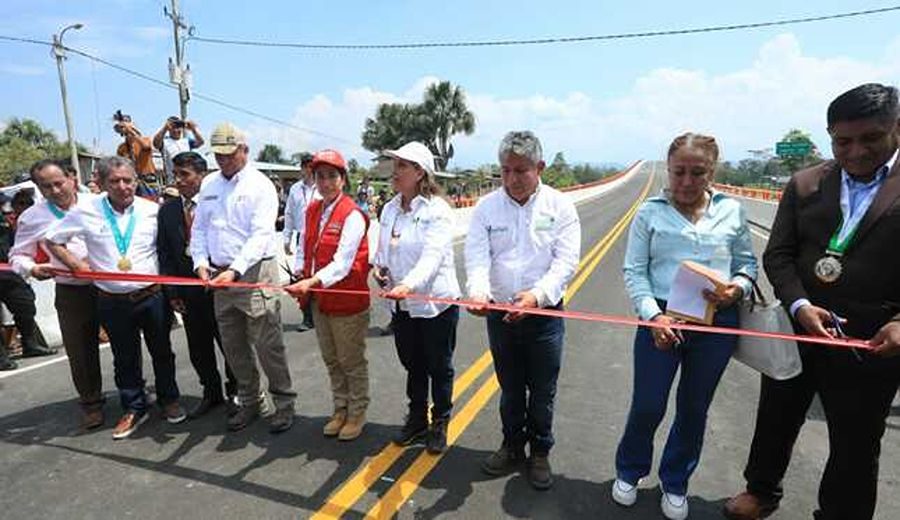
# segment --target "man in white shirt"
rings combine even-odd
[[[530,131],[517,131],[506,134],[499,147],[503,187],[484,197],[474,211],[465,243],[465,256],[469,298],[484,305],[489,302],[506,303],[525,309],[538,307],[561,309],[566,288],[578,265],[580,250],[580,223],[573,203],[563,194],[539,181],[544,164],[539,140]],[[553,405],[561,359],[564,334],[563,319],[554,317],[530,316],[521,312],[489,311],[486,307],[475,305],[468,309],[474,314],[487,317],[488,334],[496,372],[501,386],[501,416],[504,440],[501,448],[483,462],[482,468],[487,474],[498,475],[514,470],[525,460],[524,445],[530,444],[527,477],[532,486],[541,490],[551,488],[553,480],[548,455],[553,444],[552,425]]]
[[[289,256],[293,250],[295,254],[293,274],[297,277],[301,276],[304,263],[303,239],[305,232],[306,209],[313,200],[322,199],[316,188],[314,175],[311,166],[313,155],[305,152],[301,157],[302,178],[291,186],[286,203],[284,216],[285,220],[283,232],[285,254]],[[301,332],[312,329],[314,325],[310,303],[308,302],[302,306],[303,320],[297,331]]]
[[[209,175],[202,186],[192,228],[190,246],[192,259],[198,276],[215,284],[237,281],[278,285],[279,281],[277,258],[279,243],[275,229],[278,207],[276,188],[266,176],[248,164],[249,151],[244,134],[230,123],[221,123],[211,134],[211,146],[221,171]],[[268,390],[277,409],[270,419],[270,432],[282,433],[292,427],[296,394],[293,390],[282,333],[279,293],[274,289],[249,289],[223,288],[214,292],[214,306],[226,357],[237,381],[238,411],[228,419],[229,431],[245,429],[260,413],[260,381],[253,350],[269,382]]]
[[[180,153],[193,150],[202,147],[205,141],[196,124],[189,120],[183,120],[176,116],[170,116],[156,133],[152,140],[153,147],[159,151],[162,155],[165,174],[165,184],[170,185],[175,182],[175,176],[172,159]],[[186,135],[186,130],[191,132],[191,138]]]
[[[97,289],[89,281],[60,277],[56,279],[55,300],[63,342],[68,357],[72,379],[78,393],[82,412],[81,429],[87,430],[99,427],[104,423],[102,385],[99,352],[99,321],[97,313]],[[10,253],[10,262],[15,272],[25,280],[31,278],[42,280],[54,277],[51,268],[67,269],[57,258],[48,256],[43,240],[47,231],[77,205],[92,200],[95,196],[77,193],[77,177],[67,174],[59,164],[52,160],[42,160],[31,167],[31,177],[45,199],[30,207],[19,216],[15,244]],[[67,245],[68,251],[83,262],[87,259],[86,247],[82,238],[74,237]]]
[[[98,175],[107,195],[98,197],[74,207],[47,232],[46,239],[49,252],[73,272],[94,271],[128,274],[158,275],[157,247],[157,204],[135,196],[137,177],[131,161],[121,157],[107,157],[98,163]],[[148,417],[148,406],[142,369],[141,332],[152,357],[158,401],[168,422],[174,424],[184,421],[186,416],[178,401],[180,394],[175,378],[175,357],[170,343],[171,313],[160,285],[147,282],[97,280],[99,319],[109,336],[114,358],[114,373],[124,414],[113,430],[113,439],[123,439],[131,435]],[[85,242],[87,254],[86,261],[65,246],[77,236]]]

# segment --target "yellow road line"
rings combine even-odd
[[[589,254],[588,259],[596,250],[597,254],[593,258],[589,260],[586,268],[578,272],[571,283],[570,283],[564,298],[564,303],[568,303],[574,295],[591,275],[598,264],[618,238],[628,226],[648,193],[653,181],[653,175],[651,175],[638,198],[627,212],[616,224],[607,235],[603,237]]]
[[[442,455],[433,455],[423,452],[415,461],[397,480],[388,491],[367,513],[366,518],[388,519],[392,517],[417,489],[419,484],[441,460]],[[492,374],[489,380],[484,383],[459,413],[454,416],[448,427],[448,445],[452,445],[458,438],[492,397],[500,387],[496,375]]]
[[[383,519],[392,518],[417,489],[419,485],[441,459],[443,455],[432,455],[423,451],[382,497],[367,513],[366,518]],[[500,387],[495,373],[482,385],[476,393],[466,404],[462,410],[452,418],[448,427],[448,447],[452,446]],[[601,246],[595,258],[591,260],[586,270],[587,276],[593,271],[625,229],[648,192],[653,180],[653,175],[651,175],[639,198],[629,210],[600,241]],[[573,297],[581,287],[583,281],[577,287],[570,286],[566,294],[569,298]]]
[[[406,449],[389,443],[383,450],[373,457],[363,466],[336,492],[329,499],[311,518],[318,520],[337,518],[356,503],[365,493],[400,457]],[[455,402],[472,384],[484,372],[490,367],[492,359],[488,349],[454,382],[452,401]]]

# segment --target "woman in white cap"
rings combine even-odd
[[[454,299],[460,296],[454,261],[452,242],[454,222],[451,207],[438,194],[440,189],[435,180],[434,157],[426,146],[418,142],[410,142],[398,149],[385,152],[393,161],[392,185],[397,195],[384,206],[381,219],[378,247],[374,261],[376,281],[387,290],[386,296],[397,301],[392,306],[395,342],[399,358],[407,373],[406,391],[409,401],[409,412],[404,425],[393,441],[398,445],[405,446],[417,441],[425,440],[427,451],[441,454],[446,448],[454,372],[452,357],[455,347],[459,308],[454,305],[430,302],[408,297],[415,294]],[[431,389],[432,408],[430,427],[428,416],[429,382]]]

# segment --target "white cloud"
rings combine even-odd
[[[629,92],[621,97],[600,101],[587,92],[575,91],[559,97],[537,95],[523,98],[505,98],[478,92],[468,92],[468,102],[478,121],[475,135],[456,137],[456,165],[468,166],[494,161],[495,147],[504,133],[512,129],[533,129],[543,141],[548,161],[556,151],[564,151],[569,161],[625,162],[642,157],[659,157],[675,135],[688,130],[711,133],[721,142],[725,159],[743,159],[747,150],[773,146],[776,139],[793,127],[809,130],[822,150],[828,149],[824,120],[825,107],[837,94],[857,84],[871,81],[894,82],[900,70],[900,37],[887,46],[884,56],[866,62],[839,57],[825,58],[804,55],[797,37],[784,33],[763,44],[751,65],[714,76],[702,70],[663,68],[649,71],[635,80]],[[424,76],[399,95],[366,87],[346,89],[339,100],[318,95],[298,106],[291,123],[358,143],[364,120],[373,115],[379,103],[420,101],[424,88],[439,79]],[[334,146],[363,161],[372,155],[344,142],[271,125],[259,125],[249,129],[255,143],[274,142],[291,151]]]

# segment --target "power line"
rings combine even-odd
[[[292,123],[248,109],[241,107],[209,95],[193,92],[194,97],[230,110],[297,130],[347,144],[361,150],[360,144],[349,140],[320,131],[296,125]],[[121,72],[164,87],[177,90],[178,86],[165,81],[109,61],[84,51],[66,46],[61,46],[64,50],[80,56],[93,62],[102,64]],[[52,48],[52,43],[34,39],[0,35],[1,40],[47,46]]]
[[[764,28],[850,18],[881,14],[894,11],[900,11],[900,5],[889,7],[818,16],[750,23],[681,29],[584,36],[497,40],[489,40],[399,43],[391,44],[327,44],[260,41],[196,36],[189,36],[190,40],[206,43],[255,47],[272,47],[314,50],[385,50],[472,47],[490,47],[595,42],[602,41],[636,39],[667,36],[722,32]]]

